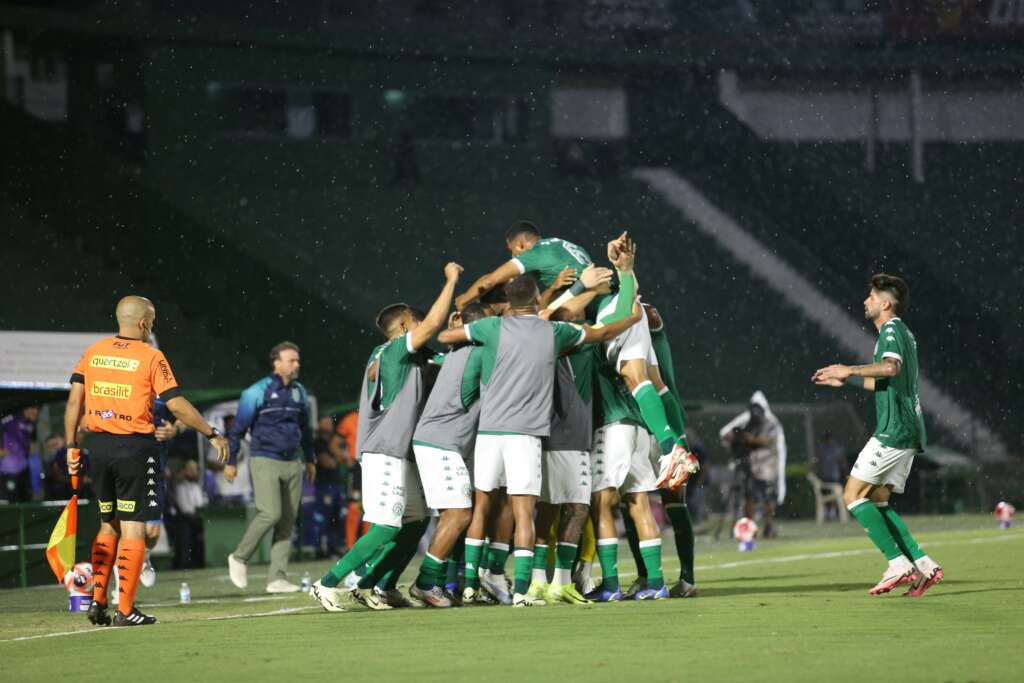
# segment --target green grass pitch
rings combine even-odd
[[[553,606],[520,610],[497,607],[327,614],[305,595],[275,596],[262,595],[261,567],[254,567],[248,593],[233,589],[223,569],[161,573],[156,588],[139,590],[142,607],[162,620],[157,626],[137,629],[94,629],[81,616],[65,613],[66,596],[59,587],[0,591],[0,670],[4,681],[106,681],[126,678],[118,663],[133,661],[128,678],[146,680],[433,680],[796,681],[1024,681],[1024,529],[998,530],[990,516],[908,518],[922,545],[946,568],[946,580],[921,599],[904,599],[898,592],[879,598],[865,594],[880,574],[883,562],[857,525],[786,523],[780,540],[760,543],[754,553],[737,553],[733,542],[698,539],[698,579],[702,593],[698,599],[582,606]],[[627,585],[634,569],[624,542],[620,547],[620,570]],[[176,594],[183,579],[191,585],[193,604],[179,607]],[[667,576],[674,578],[677,566],[669,538],[665,551]],[[325,569],[324,563],[292,565],[299,577],[306,568],[316,577]]]

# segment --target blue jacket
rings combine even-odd
[[[247,431],[251,431],[251,455],[255,457],[267,457],[279,460],[292,460],[301,452],[306,462],[312,463],[314,459],[307,392],[299,382],[293,381],[286,386],[280,376],[273,374],[255,383],[242,393],[235,418],[228,436],[230,451],[228,464],[235,465],[241,440]]]

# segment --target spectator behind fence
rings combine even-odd
[[[336,429],[337,433],[344,439],[348,466],[346,488],[348,502],[345,518],[345,542],[346,548],[350,548],[367,529],[369,524],[362,523],[361,483],[361,469],[356,458],[358,452],[356,442],[358,422],[358,412],[353,410],[348,413],[339,420]]]
[[[314,441],[314,450],[317,470],[315,484],[314,534],[318,558],[330,557],[337,558],[339,554],[339,541],[343,533],[342,520],[344,516],[345,492],[344,484],[347,470],[347,457],[342,438],[335,432],[333,418],[326,416],[319,419],[317,437]]]
[[[174,569],[191,568],[205,567],[204,528],[201,512],[207,503],[206,494],[200,481],[198,464],[192,460],[187,460],[173,482],[174,506],[177,513],[174,517],[175,532]]]
[[[33,487],[29,461],[31,448],[35,435],[36,424],[41,410],[38,406],[31,406],[11,415],[0,418],[0,432],[2,432],[2,443],[0,443],[0,499],[12,503],[27,502],[32,499]]]
[[[274,531],[266,589],[270,593],[298,592],[302,588],[286,579],[292,537],[300,503],[303,463],[307,477],[314,482],[316,472],[313,453],[308,397],[304,388],[297,380],[300,366],[299,347],[290,342],[282,342],[271,349],[270,356],[273,372],[245,390],[240,398],[238,411],[229,434],[230,457],[224,473],[229,482],[237,477],[237,457],[245,432],[251,432],[251,470],[257,512],[236,549],[228,557],[229,573],[232,583],[242,590],[248,586],[246,565],[267,532]]]
[[[816,448],[815,461],[815,474],[824,483],[843,483],[845,474],[849,469],[844,447],[836,441],[834,435],[830,432],[825,432]]]

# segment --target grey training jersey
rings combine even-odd
[[[464,456],[472,453],[480,412],[480,400],[475,400],[468,408],[464,407],[463,381],[467,364],[472,353],[479,350],[472,346],[464,346],[447,354],[436,381],[424,407],[413,437],[414,442],[460,453]]]
[[[483,346],[483,367],[481,387],[481,410],[479,428],[480,433],[518,434],[544,437],[549,436],[553,404],[554,369],[556,357],[561,351],[579,345],[585,337],[584,329],[565,323],[544,321],[533,314],[498,318],[486,318],[470,324],[466,329],[473,342]]]
[[[366,452],[383,454],[398,458],[412,458],[411,441],[425,398],[423,370],[426,360],[426,355],[408,350],[406,337],[401,338],[377,348],[372,355],[368,367],[376,360],[378,364],[376,380],[369,380],[364,373],[360,394],[357,435],[358,458]]]
[[[557,360],[555,382],[554,411],[552,419],[550,436],[546,439],[544,449],[551,451],[589,451],[592,445],[593,419],[592,405],[584,401],[577,388],[571,363],[566,356]]]

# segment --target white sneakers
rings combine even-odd
[[[266,592],[271,594],[301,592],[301,586],[291,583],[285,579],[277,579],[267,584],[266,588]]]
[[[509,590],[508,580],[504,574],[493,574],[488,570],[481,569],[479,573],[480,584],[483,591],[489,594],[502,605],[508,605],[512,603],[512,597]]]
[[[343,607],[344,598],[344,591],[337,588],[330,588],[322,585],[320,579],[311,585],[310,596],[318,602],[325,611],[330,612],[343,612],[347,610]]]
[[[228,559],[229,576],[232,583],[236,588],[243,589],[247,588],[248,583],[247,574],[247,568],[245,564],[233,556],[233,554],[229,554]]]
[[[512,599],[512,607],[523,607],[544,606],[547,604],[545,600],[533,597],[528,594],[515,593]]]

